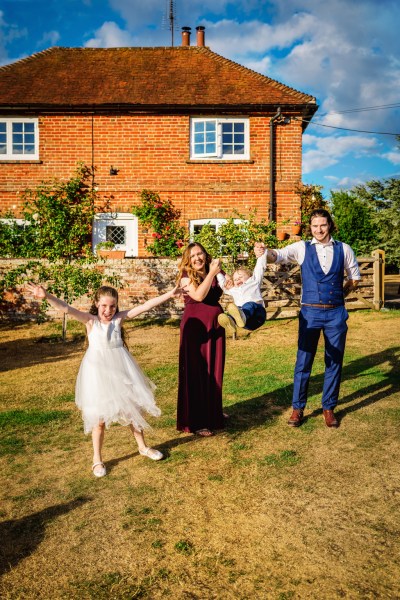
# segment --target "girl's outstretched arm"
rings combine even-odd
[[[173,297],[177,297],[181,295],[181,289],[177,286],[166,293],[155,298],[153,298],[140,305],[136,306],[128,311],[122,311],[118,314],[122,319],[129,318],[133,318],[163,303]]]
[[[60,312],[66,313],[73,318],[83,323],[86,323],[95,318],[94,316],[89,313],[80,311],[67,304],[66,302],[47,292],[45,288],[40,284],[28,283],[26,286],[27,291],[33,294],[34,298],[41,300],[46,299],[51,306]]]

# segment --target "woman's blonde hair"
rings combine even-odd
[[[178,286],[183,276],[184,271],[187,277],[189,277],[190,283],[197,287],[201,284],[202,280],[201,276],[197,271],[192,268],[191,263],[191,250],[195,247],[199,247],[206,256],[205,264],[206,272],[208,272],[209,268],[212,258],[206,250],[203,245],[197,242],[192,242],[187,246],[183,252],[181,262],[179,267],[179,271],[177,280]]]

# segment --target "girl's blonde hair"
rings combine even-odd
[[[179,271],[177,280],[178,286],[183,276],[183,273],[186,272],[186,274],[189,278],[191,284],[195,285],[197,287],[201,284],[202,280],[201,276],[197,271],[192,268],[190,259],[191,251],[194,247],[199,247],[206,256],[205,264],[206,272],[208,273],[210,264],[212,259],[210,255],[206,250],[203,245],[197,242],[192,242],[187,246],[183,252],[181,262],[179,267]]]

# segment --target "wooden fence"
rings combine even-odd
[[[268,319],[272,319],[296,316],[300,309],[301,287],[301,271],[299,265],[280,265],[270,264],[265,272],[262,291],[267,311]],[[375,250],[370,257],[357,257],[362,279],[357,288],[346,297],[346,306],[347,310],[368,308],[378,310],[382,308],[384,301],[384,290],[385,254],[383,250]]]

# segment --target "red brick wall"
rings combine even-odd
[[[34,188],[41,182],[54,178],[67,179],[72,175],[79,161],[97,168],[95,180],[100,196],[112,196],[111,210],[129,212],[143,187],[157,192],[163,197],[169,197],[182,212],[182,221],[186,226],[191,218],[222,218],[231,216],[233,208],[245,214],[257,206],[259,218],[268,218],[270,194],[269,151],[270,137],[269,116],[250,116],[250,141],[251,161],[242,163],[238,162],[203,163],[189,160],[189,132],[190,118],[186,115],[144,115],[120,116],[82,115],[54,116],[44,115],[39,118],[40,144],[40,163],[0,162],[0,210],[11,209],[17,212],[21,205],[21,192],[26,188]],[[293,119],[289,125],[275,125],[275,136],[277,222],[300,217],[299,197],[294,193],[296,184],[301,178],[301,122]],[[143,239],[139,236],[139,255],[145,255]],[[110,165],[119,170],[117,176],[109,176]]]

